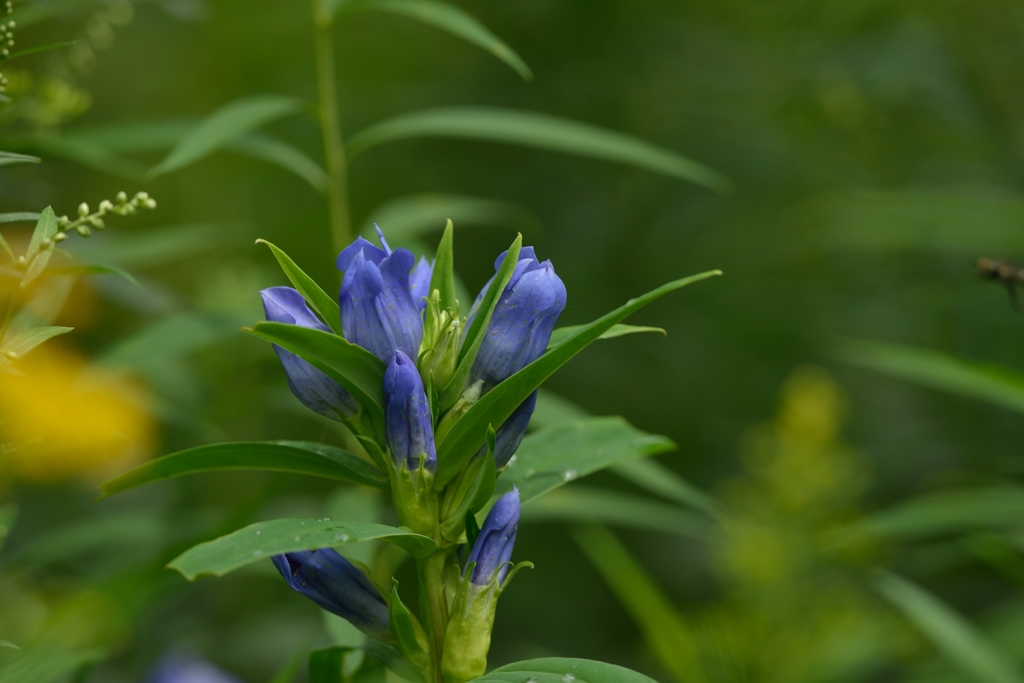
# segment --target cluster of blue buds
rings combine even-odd
[[[482,473],[503,470],[522,442],[537,402],[536,390],[511,413],[457,476],[434,482],[438,469],[438,445],[468,410],[484,395],[540,357],[547,349],[556,321],[566,305],[566,290],[550,261],[540,261],[532,247],[522,247],[514,264],[505,265],[509,251],[495,261],[496,276],[486,284],[463,319],[451,283],[450,224],[443,239],[448,240],[448,258],[432,263],[401,248],[391,249],[378,227],[380,247],[361,237],[341,252],[336,265],[343,272],[339,301],[341,336],[383,362],[383,429],[375,429],[352,393],[308,361],[286,349],[275,347],[294,395],[315,413],[344,422],[355,434],[379,468],[387,470],[392,500],[402,525],[434,540],[444,561],[452,568],[456,549],[471,532],[466,520],[489,502],[479,494],[494,489],[481,484]],[[442,661],[432,654],[450,683],[468,680],[484,672],[495,603],[509,577],[510,560],[519,519],[519,493],[514,490],[496,500],[470,550],[464,568],[446,573],[459,579],[447,587],[449,616]],[[394,640],[389,618],[389,602],[361,570],[329,547],[279,555],[273,561],[290,586],[330,612],[342,616],[375,639]],[[295,325],[333,334],[295,288],[275,287],[261,292],[268,321]],[[481,466],[489,454],[495,468]],[[506,283],[500,294],[494,281]],[[448,268],[447,283],[441,264]]]

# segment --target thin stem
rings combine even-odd
[[[422,616],[431,644],[432,679],[427,683],[442,683],[441,665],[444,636],[447,628],[448,616],[448,609],[444,583],[444,570],[448,553],[442,550],[437,552],[423,560],[417,561],[417,570],[419,581]]]
[[[325,162],[328,178],[326,193],[333,246],[336,253],[349,244],[352,240],[347,180],[347,162],[340,123],[336,85],[333,31],[333,17],[324,0],[312,0],[313,8],[315,52],[315,66],[317,83],[319,116],[323,142]]]

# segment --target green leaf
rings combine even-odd
[[[9,213],[0,213],[0,224],[4,223],[27,222],[37,222],[40,217],[40,213],[28,212],[11,212]]]
[[[974,680],[990,683],[1020,683],[1024,680],[1012,660],[996,649],[974,625],[931,593],[909,581],[892,573],[881,573],[874,582],[875,588],[902,612],[904,616],[920,630],[946,658]]]
[[[86,240],[75,245],[75,254],[85,259],[109,262],[123,268],[148,269],[188,259],[200,254],[208,255],[217,248],[241,246],[251,239],[243,224],[213,223],[209,224],[187,224],[144,230],[136,233],[114,232],[105,234],[103,240]]]
[[[299,99],[278,95],[262,95],[240,99],[226,105],[210,115],[184,136],[165,158],[147,173],[150,178],[183,168],[200,160],[251,132],[281,118],[300,111],[305,104]]]
[[[79,265],[69,266],[50,269],[51,274],[56,275],[90,275],[113,274],[141,289],[143,288],[141,284],[133,275],[121,268],[114,266],[95,264],[83,264]]]
[[[68,333],[74,329],[70,327],[51,326],[47,327],[39,327],[28,330],[10,339],[3,345],[2,350],[5,355],[0,355],[0,370],[14,362],[5,354],[13,354],[16,359],[22,357],[36,347],[53,337]]]
[[[482,344],[487,327],[500,297],[511,278],[517,263],[522,244],[522,235],[519,234],[508,249],[500,267],[491,281],[471,323],[466,331],[459,353],[458,365],[451,379],[440,394],[440,407],[442,413],[452,407],[462,393],[474,361]]]
[[[175,558],[168,566],[178,571],[190,581],[204,575],[222,576],[245,565],[279,554],[328,547],[339,547],[346,544],[379,539],[398,545],[416,557],[421,557],[433,551],[437,547],[431,539],[408,530],[370,523],[351,523],[311,519],[278,519],[250,525],[220,538],[197,545]]]
[[[1007,486],[972,489],[921,496],[887,510],[874,513],[838,532],[836,539],[840,543],[864,539],[918,539],[955,532],[973,531],[979,528],[1006,527],[1018,527],[1024,516],[1024,488]]]
[[[279,323],[260,322],[253,327],[252,334],[282,347],[302,357],[350,391],[369,414],[377,429],[383,434],[383,378],[385,365],[371,353],[337,335],[320,330]]]
[[[670,292],[721,273],[715,270],[671,282],[631,301],[581,329],[553,349],[548,350],[539,358],[498,385],[485,395],[457,422],[438,447],[438,467],[435,477],[435,488],[440,489],[457,474],[485,441],[487,425],[501,425],[527,397],[560,367],[607,331],[634,312]]]
[[[440,298],[440,307],[442,311],[449,309],[456,310],[456,296],[454,270],[453,241],[453,225],[451,220],[449,219],[437,249],[428,296],[435,290],[439,290]]]
[[[389,622],[400,651],[407,660],[419,669],[424,671],[429,670],[429,656],[424,646],[426,642],[426,636],[417,619],[403,603],[398,592],[399,585],[397,580],[393,579],[393,588],[389,608]]]
[[[8,641],[4,640],[0,640],[0,648],[5,648],[9,649],[20,650],[20,647]]]
[[[262,239],[257,239],[256,244],[265,244],[269,247],[285,274],[293,285],[321,317],[328,326],[338,335],[343,336],[340,314],[340,308],[337,299],[326,294],[315,281],[302,271],[286,253],[271,243]]]
[[[48,157],[64,158],[118,177],[138,181],[145,177],[146,166],[139,162],[123,157],[87,140],[74,137],[48,134],[28,137],[22,141],[23,145]]]
[[[499,492],[504,493],[515,485],[519,488],[521,500],[524,504],[549,491],[621,461],[652,455],[674,449],[674,443],[666,437],[648,434],[638,430],[621,417],[594,417],[576,422],[544,428],[526,436],[508,467],[499,480]]]
[[[206,348],[224,339],[237,334],[237,325],[233,320],[212,316],[205,316],[189,313],[180,313],[162,318],[117,343],[103,352],[98,360],[105,365],[136,370],[145,373],[162,368],[169,359],[182,357]]]
[[[667,336],[667,332],[663,328],[617,324],[601,335],[599,339],[609,339],[631,334],[642,333],[659,333]],[[547,348],[549,349],[561,343],[584,327],[583,325],[575,325],[555,329],[552,334]]]
[[[970,362],[931,350],[905,346],[853,340],[841,340],[832,347],[832,354],[840,360],[939,390],[984,401],[1019,412],[1024,412],[1024,374],[1003,367]]]
[[[369,638],[363,647],[365,652],[405,680],[415,683],[424,683],[423,679],[419,672],[409,664],[393,646]]]
[[[675,534],[689,538],[706,538],[711,527],[707,518],[682,509],[677,506],[634,495],[574,485],[551,493],[531,502],[529,506],[523,509],[522,518],[523,522],[599,522],[614,526]]]
[[[350,648],[340,647],[331,647],[310,651],[308,661],[308,683],[343,683],[343,667],[346,653],[350,652]]]
[[[383,488],[388,480],[374,465],[347,451],[324,444],[292,441],[273,441],[268,442],[243,442],[214,444],[196,447],[170,454],[146,463],[104,483],[102,487],[104,498],[148,483],[204,472],[243,469],[264,470],[329,478]]]
[[[527,65],[510,47],[472,16],[457,7],[432,0],[351,0],[340,5],[339,13],[374,12],[385,12],[405,16],[447,32],[468,42],[495,56],[513,69],[525,80],[532,80],[533,74]]]
[[[323,167],[296,148],[284,142],[264,135],[251,134],[237,139],[226,145],[224,149],[276,165],[294,174],[305,181],[316,191],[322,193],[326,191],[329,177]]]
[[[645,634],[646,641],[653,650],[659,662],[677,681],[685,682],[705,680],[699,669],[697,647],[690,631],[671,601],[620,541],[604,527],[596,524],[574,527],[571,535]]]
[[[361,234],[369,239],[375,238],[374,224],[378,224],[384,228],[391,244],[400,244],[423,237],[442,228],[448,219],[459,224],[462,231],[466,225],[479,225],[511,229],[528,235],[543,232],[539,218],[527,208],[516,203],[456,194],[432,193],[423,193],[398,198],[384,203],[372,211],[361,229]]]
[[[10,165],[24,163],[40,163],[41,159],[38,157],[10,152],[4,151],[0,151],[0,166]]]
[[[40,215],[30,240],[29,246],[26,252],[25,257],[27,261],[33,262],[41,253],[52,252],[53,245],[51,241],[50,247],[44,247],[45,240],[52,239],[57,232],[57,222],[55,214],[51,207],[46,207]],[[45,258],[48,260],[49,256]]]
[[[298,651],[290,657],[274,675],[269,683],[293,683],[302,661],[302,651]]]
[[[17,518],[18,508],[16,504],[11,503],[0,506],[0,550],[3,549],[4,543]]]
[[[22,650],[15,659],[0,670],[0,683],[56,683],[64,680],[85,665],[103,660],[103,653],[99,650],[75,650],[53,645],[40,645]]]
[[[29,540],[7,555],[5,561],[9,564],[29,569],[55,562],[71,562],[78,556],[100,550],[107,552],[116,547],[129,547],[136,551],[147,546],[163,543],[170,530],[162,517],[154,512],[133,511],[129,514],[117,514],[86,517],[33,535]]]
[[[473,683],[523,683],[532,680],[536,683],[656,683],[652,678],[619,666],[591,660],[571,658],[543,658],[518,662],[500,667],[480,677],[473,679]]]
[[[3,59],[5,63],[17,58],[27,56],[33,54],[52,50],[74,45],[76,41],[69,41],[65,42],[59,42],[33,47],[13,53]]]
[[[710,495],[691,484],[670,469],[652,459],[635,459],[617,463],[611,466],[611,470],[619,476],[648,491],[719,518],[724,517],[724,511],[717,501]]]
[[[351,158],[366,150],[384,143],[418,137],[442,137],[487,140],[573,154],[622,163],[696,183],[721,192],[731,190],[731,182],[721,174],[704,165],[635,137],[583,123],[538,113],[494,108],[468,107],[454,107],[419,111],[397,116],[376,124],[352,137],[346,147]]]

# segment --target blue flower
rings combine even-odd
[[[536,406],[538,391],[535,390],[512,414],[501,426],[496,432],[495,447],[493,455],[495,462],[496,468],[500,469],[506,466],[519,447],[524,436],[531,418]],[[485,452],[487,447],[485,445],[480,451]]]
[[[397,467],[405,466],[410,472],[419,468],[421,456],[424,460],[424,467],[432,473],[436,467],[436,455],[430,407],[419,372],[414,361],[402,351],[396,351],[385,372],[383,390],[386,403],[385,420],[387,442]]]
[[[430,295],[430,285],[432,277],[433,265],[424,258],[426,257],[422,256],[410,275],[410,291],[414,302],[419,310],[422,311],[427,307],[427,299]]]
[[[538,358],[544,353],[557,320],[566,305],[566,288],[555,272],[550,261],[538,262],[533,247],[523,247],[511,278],[498,300],[470,374],[470,381],[483,380],[483,392],[487,391]],[[470,319],[475,315],[487,287],[485,286],[470,311]],[[507,251],[496,260],[495,269],[499,269]]]
[[[379,592],[362,571],[330,547],[277,555],[272,558],[274,564],[291,588],[310,599],[325,610],[344,618],[365,633],[379,640],[391,640],[387,603]]]
[[[148,683],[240,683],[239,679],[221,670],[208,662],[192,657],[170,657],[160,662],[148,677]]]
[[[467,561],[467,569],[471,563],[476,563],[470,578],[471,583],[478,586],[486,586],[496,579],[499,585],[503,583],[509,564],[515,541],[520,515],[520,499],[518,490],[514,487],[511,492],[505,494],[496,501],[480,530]]]
[[[361,237],[341,252],[337,261],[337,268],[344,272],[339,300],[343,332],[347,340],[368,350],[384,362],[388,362],[397,349],[411,357],[417,357],[423,332],[420,310],[411,292],[410,273],[415,263],[415,256],[406,249],[390,249],[378,227],[382,250]]]
[[[360,408],[359,403],[338,383],[300,357],[274,344],[275,350],[285,370],[289,386],[293,394],[307,407],[321,415],[337,420],[340,414],[347,418],[356,417]],[[260,291],[268,321],[291,324],[330,332],[329,327],[322,323],[314,314],[298,291],[289,287],[274,287]]]

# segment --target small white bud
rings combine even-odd
[[[100,202],[99,207],[99,211],[104,212],[109,211],[113,209],[113,204],[108,200],[105,199]]]
[[[57,219],[57,223],[59,228],[64,228],[68,226],[70,222],[68,216],[64,215]]]
[[[53,243],[52,239],[48,238],[44,238],[42,242],[41,243],[42,248],[46,248],[50,247]]]
[[[95,217],[90,220],[91,225],[97,229],[101,230],[105,228],[105,222],[101,218]]]
[[[88,203],[82,202],[78,208],[78,215],[81,217],[85,217],[90,213]]]
[[[117,202],[122,204],[128,201],[127,194],[124,191],[118,192],[115,198]]]
[[[143,191],[138,191],[133,199],[143,202],[149,198],[148,192]]]
[[[145,208],[150,209],[155,209],[157,205],[156,201],[151,198],[147,198],[144,203]]]
[[[55,242],[60,242],[64,241],[67,237],[66,233],[62,232],[59,232],[54,235],[53,240]]]
[[[91,234],[91,229],[85,225],[81,225],[76,228],[76,230],[81,237],[89,237]]]
[[[12,350],[6,349],[0,352],[4,356],[10,361],[14,361],[18,359],[18,354]]]

